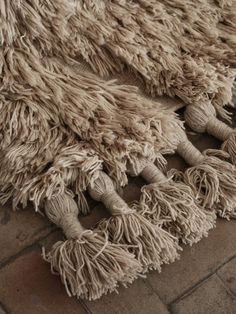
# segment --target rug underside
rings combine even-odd
[[[224,0],[139,0],[135,1],[117,0],[102,1],[56,0],[1,0],[0,7],[0,200],[2,205],[11,200],[14,211],[33,203],[35,209],[63,230],[66,240],[56,242],[48,253],[43,250],[43,258],[51,264],[52,273],[59,274],[69,296],[94,300],[109,292],[117,291],[119,286],[127,286],[148,271],[154,269],[161,271],[162,264],[169,264],[179,258],[182,243],[192,245],[208,235],[209,231],[215,227],[217,216],[227,219],[236,218],[236,133],[231,125],[231,118],[226,106],[235,107],[236,47],[236,0]],[[88,215],[90,211],[86,198],[87,193],[95,200],[103,203],[110,215],[91,229],[86,229],[79,221],[80,215]],[[211,149],[201,152],[189,141],[185,128],[185,124],[195,133],[208,133],[222,142],[220,150]],[[120,189],[128,184],[128,176],[141,176],[147,183],[142,187],[140,199],[128,205],[120,195]],[[167,171],[166,154],[179,154],[189,164],[185,172],[174,169]],[[184,119],[174,111],[184,107]]]

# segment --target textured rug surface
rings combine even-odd
[[[14,211],[33,203],[36,214],[42,214],[63,230],[66,239],[54,244],[50,251],[43,251],[43,258],[51,264],[52,273],[59,274],[69,296],[75,296],[92,300],[114,291],[121,285],[127,286],[151,269],[161,270],[161,265],[173,262],[181,256],[181,243],[192,245],[207,235],[214,226],[217,216],[227,219],[236,218],[236,134],[231,125],[231,119],[227,106],[235,107],[236,47],[236,1],[224,0],[171,1],[145,0],[132,1],[118,0],[103,1],[53,0],[1,0],[0,7],[0,200],[2,205],[11,200]],[[88,215],[90,211],[87,199],[88,194],[96,201],[102,202],[109,212],[109,217],[102,220],[92,229],[85,229],[79,221],[80,215]],[[201,152],[188,139],[186,128],[191,132],[208,133],[223,142],[220,150],[211,149]],[[129,176],[142,176],[147,184],[141,188],[141,198],[129,205],[121,198],[121,188],[127,185]],[[189,165],[185,171],[167,170],[166,154],[178,153]],[[181,119],[175,111],[183,107]]]

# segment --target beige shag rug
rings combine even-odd
[[[214,228],[217,215],[227,219],[236,218],[236,134],[230,125],[230,116],[224,106],[234,106],[234,82],[236,74],[236,0],[231,0],[106,0],[0,0],[0,203],[12,201],[13,209],[21,208],[32,202],[35,208],[63,230],[66,240],[55,243],[49,252],[43,252],[44,259],[50,263],[53,272],[59,274],[68,294],[91,300],[113,291],[121,285],[128,285],[141,275],[151,269],[161,270],[161,266],[178,258],[182,243],[193,245]],[[194,132],[209,133],[222,141],[222,150],[209,150],[201,152],[188,140],[183,123],[174,111],[180,106],[186,106],[184,117],[186,123]],[[86,230],[79,221],[79,215],[90,214],[85,194],[86,190],[95,201],[102,202],[110,213],[110,217],[101,221],[93,230]],[[141,198],[129,206],[119,194],[120,188],[128,184],[128,176],[142,176],[148,183],[141,189]],[[189,165],[185,172],[174,170],[167,172],[165,154],[175,152],[182,156]],[[162,106],[156,97],[165,95],[173,98],[174,106]]]

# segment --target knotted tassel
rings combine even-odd
[[[158,224],[162,223],[164,228],[173,235],[182,240],[183,243],[187,243],[191,245],[199,241],[204,236],[208,236],[208,230],[214,227],[216,216],[214,213],[210,213],[199,207],[196,202],[195,197],[190,187],[181,182],[174,182],[171,177],[169,178],[153,163],[147,160],[141,159],[138,168],[139,173],[132,167],[129,171],[131,175],[140,175],[150,184],[142,187],[141,192],[140,205],[142,210],[142,214],[149,218],[154,224]]]
[[[116,192],[112,181],[105,173],[101,171],[99,176],[89,188],[89,192],[92,198],[103,203],[112,215],[111,217],[100,222],[99,229],[109,233],[110,239],[113,243],[118,243],[127,247],[130,252],[134,253],[138,261],[142,264],[144,273],[148,269],[157,269],[160,271],[161,264],[173,262],[179,256],[177,252],[179,248],[177,239],[159,226],[156,226],[149,222],[145,217],[138,213],[134,207],[130,208],[122,198]]]
[[[187,105],[185,112],[185,121],[195,132],[202,133],[206,132],[223,142],[221,149],[228,153],[230,155],[232,163],[236,166],[236,131],[225,123],[219,120],[216,116],[216,111],[213,105],[209,102],[207,103],[203,103],[199,105]]]
[[[62,228],[68,240],[55,243],[52,248],[47,254],[43,253],[44,259],[51,264],[52,272],[59,274],[69,296],[75,296],[92,300],[100,298],[105,293],[115,291],[119,283],[125,285],[132,282],[136,278],[141,270],[140,264],[134,257],[134,255],[125,250],[119,245],[110,243],[105,233],[84,229],[77,218],[78,212],[77,205],[70,195],[66,194],[58,196],[46,201],[45,207],[45,211],[49,219],[58,226]]]
[[[236,218],[236,168],[231,164],[214,156],[208,156],[206,152],[202,153],[189,141],[183,129],[179,129],[177,133],[177,151],[191,167],[187,169],[183,175],[184,182],[190,186],[202,206],[210,210],[216,210],[220,216],[228,219],[230,218]]]

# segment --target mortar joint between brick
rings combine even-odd
[[[167,304],[171,309],[172,304],[176,303],[183,298],[188,295],[199,286],[208,279],[215,274],[217,274],[217,272],[218,270],[229,262],[236,257],[236,253],[233,254],[233,255],[229,257],[229,258],[219,265],[211,272],[209,273],[200,280],[198,281],[190,287],[182,292],[182,293],[173,300]]]
[[[52,234],[56,230],[50,230],[46,235],[38,239],[33,243],[32,244],[25,247],[21,250],[15,254],[11,256],[2,262],[0,262],[0,269],[1,269],[15,261],[17,258],[37,249],[41,249],[41,247],[40,242],[44,240]]]
[[[87,314],[93,314],[91,310],[90,311],[89,307],[83,300],[79,299],[77,300],[83,308]]]
[[[231,289],[225,281],[220,275],[217,271],[216,274],[217,277],[220,281],[229,294],[236,300],[236,295]]]

